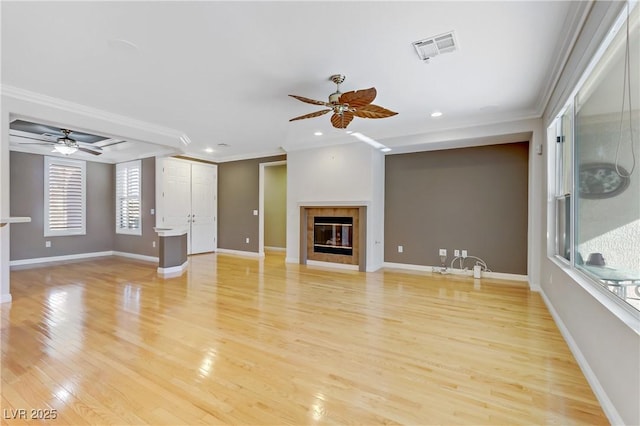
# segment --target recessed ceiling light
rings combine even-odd
[[[393,149],[386,147],[384,148],[383,149],[382,147],[381,152],[389,152]]]
[[[211,148],[207,148],[206,147],[205,152],[209,153],[213,153],[215,151]]]
[[[431,117],[435,118],[439,117],[443,115],[443,113],[439,111],[433,111],[435,112],[431,113]]]
[[[314,132],[315,137],[316,136],[320,136],[324,134],[323,133],[319,131],[318,131]]]

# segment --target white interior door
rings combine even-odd
[[[191,169],[191,253],[194,254],[214,251],[216,247],[216,236],[217,226],[216,222],[217,182],[217,166],[193,163]]]
[[[170,159],[163,160],[163,191],[162,195],[163,199],[163,211],[162,226],[169,227],[189,227],[190,223],[191,209],[191,166],[188,162]]]

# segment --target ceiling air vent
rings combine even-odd
[[[426,61],[440,54],[451,52],[457,50],[457,46],[453,31],[447,33],[417,41],[412,43],[420,59]]]

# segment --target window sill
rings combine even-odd
[[[564,272],[573,280],[584,289],[614,315],[623,322],[640,336],[640,312],[607,289],[598,281],[584,273],[570,266],[566,259],[556,255],[548,257],[558,268]]]

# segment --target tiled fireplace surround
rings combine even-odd
[[[367,217],[366,206],[300,206],[300,264],[307,264],[307,260],[323,262],[329,262],[342,265],[353,265],[357,266],[359,271],[366,271],[366,219]],[[353,250],[352,255],[314,252],[314,217],[350,217],[353,221],[353,227],[352,244]]]

